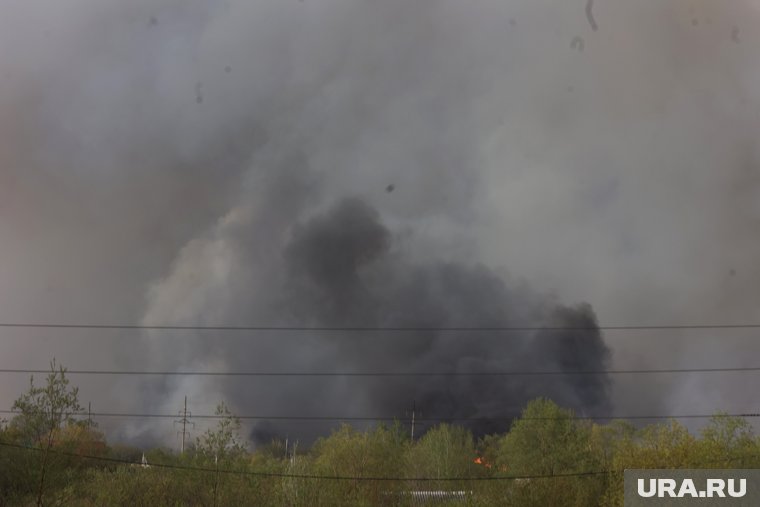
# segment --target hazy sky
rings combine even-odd
[[[754,0],[596,0],[594,32],[585,15],[585,1],[529,0],[264,0],[0,1],[0,322],[81,323],[242,324],[327,321],[323,286],[342,292],[308,269],[341,271],[328,260],[316,268],[293,253],[321,244],[307,231],[343,242],[346,229],[359,234],[355,270],[371,309],[349,315],[393,323],[416,302],[458,324],[476,316],[504,323],[588,302],[602,325],[756,322],[760,297],[760,160],[756,141],[760,125],[760,5]],[[54,356],[70,368],[241,369],[267,363],[303,369],[364,367],[361,351],[326,339],[196,335],[7,328],[0,330],[0,368],[41,368]],[[300,385],[238,384],[197,379],[162,381],[75,377],[92,409],[174,412],[187,393],[197,413],[209,412],[218,399],[227,398],[237,413],[304,411]],[[758,411],[757,375],[744,373],[612,377],[609,411],[616,413]],[[758,366],[759,345],[752,331],[605,332],[612,368]],[[376,385],[360,389],[337,382],[324,389],[326,397],[352,400],[349,407],[328,404],[333,412],[376,413],[387,404]],[[160,428],[143,424],[107,423],[114,436],[175,435],[168,421]],[[5,374],[0,381],[0,408],[9,408],[29,379]],[[468,354],[443,341],[412,366]],[[363,222],[339,214],[343,199],[356,199],[369,209]],[[491,351],[508,364],[533,358],[532,352],[504,352],[499,344]],[[506,305],[503,318],[483,306],[495,301]],[[304,265],[312,292],[297,279]],[[555,386],[545,387],[548,394],[576,392]],[[394,307],[408,296],[409,308]]]

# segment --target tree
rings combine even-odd
[[[466,428],[445,424],[441,424],[426,432],[411,450],[410,460],[415,474],[435,478],[471,476],[483,468],[474,463],[477,456],[473,435]]]
[[[408,446],[408,437],[398,422],[389,427],[381,424],[374,428],[361,431],[344,424],[328,437],[319,439],[314,445],[311,453],[314,459],[314,473],[332,476],[355,477],[389,477],[399,474],[404,464],[404,453]],[[318,503],[324,505],[344,505],[361,506],[377,505],[383,501],[384,492],[397,486],[387,481],[358,481],[341,481],[320,487]]]
[[[13,410],[20,413],[11,421],[11,426],[17,429],[23,444],[41,448],[43,453],[37,495],[37,505],[41,507],[43,503],[43,497],[49,452],[54,443],[56,435],[66,426],[77,424],[74,416],[81,413],[83,409],[78,403],[78,388],[69,385],[69,381],[65,375],[66,369],[61,366],[56,367],[55,358],[50,364],[51,372],[47,377],[47,381],[45,387],[35,387],[34,382],[34,376],[30,377],[30,389],[13,403]]]
[[[757,462],[757,443],[752,430],[752,426],[746,419],[729,416],[723,412],[715,415],[708,424],[701,432],[701,438],[697,443],[698,464],[700,468],[753,468]]]
[[[515,420],[509,432],[501,441],[499,463],[513,473],[523,475],[550,475],[575,469],[583,455],[584,448],[588,438],[587,428],[582,427],[575,419],[572,411],[560,407],[550,400],[542,398],[529,402],[519,419]]]
[[[202,436],[197,439],[196,446],[196,450],[203,455],[209,457],[213,457],[217,461],[224,458],[241,456],[245,451],[245,448],[241,442],[240,434],[241,424],[239,418],[233,415],[225,403],[221,402],[216,407],[215,414],[219,419],[215,428],[207,430]]]
[[[631,468],[650,468],[654,469],[679,468],[687,468],[697,465],[697,440],[684,425],[675,420],[670,420],[665,422],[644,427],[635,433],[632,438],[623,439],[618,443],[613,465],[615,469],[620,470]]]
[[[519,419],[514,422],[509,432],[501,441],[497,463],[499,469],[518,476],[561,476],[548,479],[531,479],[515,482],[512,497],[517,505],[529,505],[585,506],[593,503],[593,499],[604,485],[593,481],[592,477],[560,477],[564,474],[593,471],[602,468],[602,460],[591,441],[591,426],[576,419],[571,411],[560,407],[549,399],[542,398],[529,402]]]
[[[240,434],[241,424],[239,418],[233,415],[223,400],[216,406],[215,416],[219,417],[216,427],[208,430],[196,441],[196,452],[208,459],[213,458],[216,471],[214,475],[212,488],[214,505],[216,506],[219,498],[219,462],[232,460],[244,456],[245,448],[241,443]]]

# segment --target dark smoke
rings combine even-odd
[[[220,325],[470,325],[595,323],[594,313],[607,325],[753,322],[760,302],[758,134],[760,14],[756,1],[590,2],[421,0],[217,1],[197,0],[4,2],[0,27],[0,322]],[[543,393],[582,411],[605,410],[612,398],[616,414],[747,412],[760,403],[749,372],[741,375],[618,375],[612,383],[594,376],[479,378],[77,378],[83,398],[101,411],[177,413],[187,395],[194,414],[211,413],[222,398],[238,414],[406,416],[415,399],[423,416],[512,415],[527,398]],[[608,356],[598,333],[154,333],[7,328],[0,335],[0,355],[6,368],[44,368],[51,356],[72,369],[259,371],[594,369]],[[752,367],[760,349],[752,331],[606,332],[614,369]],[[176,442],[172,422],[107,419],[98,422],[112,440]],[[311,422],[258,424],[259,440],[281,433],[300,439],[327,430]],[[24,375],[7,375],[0,386],[0,406],[8,408],[29,382]],[[327,211],[326,206],[356,194],[360,199]],[[564,306],[558,301],[590,301],[595,307]],[[568,47],[575,36],[583,38],[582,53]]]
[[[413,263],[394,249],[391,231],[381,223],[379,213],[357,198],[341,200],[328,211],[294,227],[292,238],[284,250],[286,278],[281,304],[292,324],[327,327],[399,328],[501,327],[527,325],[585,328],[594,330],[525,332],[443,331],[362,332],[337,334],[323,338],[335,355],[312,364],[309,369],[318,371],[389,372],[452,372],[465,373],[537,370],[602,370],[608,365],[609,353],[596,326],[596,318],[590,305],[563,306],[524,287],[508,285],[486,267],[431,260]],[[477,435],[505,429],[509,417],[519,412],[526,402],[538,396],[548,396],[565,406],[587,413],[609,410],[608,378],[598,375],[547,379],[511,377],[448,377],[360,378],[352,396],[365,401],[372,415],[403,418],[415,400],[424,417],[448,419],[479,419],[466,423]],[[319,400],[324,394],[319,387],[303,383],[284,397],[307,397]],[[271,438],[273,427],[254,429],[253,438]],[[319,406],[336,406],[336,400],[322,399]],[[344,405],[353,405],[353,398],[343,399]]]

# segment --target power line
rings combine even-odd
[[[185,470],[202,472],[221,473],[237,475],[246,475],[262,477],[342,481],[347,480],[351,481],[394,482],[445,482],[478,481],[520,480],[594,476],[615,473],[620,471],[605,470],[539,475],[488,476],[478,477],[444,477],[440,478],[426,477],[374,477],[327,475],[295,474],[271,472],[261,472],[242,470],[221,469],[202,467],[194,467],[179,465],[151,463],[151,467]],[[140,462],[114,458],[81,454],[51,449],[49,452],[71,457],[131,465],[140,465]],[[0,442],[0,446],[30,451],[41,452],[45,450],[39,448]]]
[[[236,470],[156,463],[150,463],[151,467],[213,473],[221,473],[235,475],[243,475],[272,478],[285,478],[319,480],[369,482],[433,482],[496,481],[548,479],[576,477],[586,477],[615,474],[622,474],[623,470],[610,469],[552,474],[511,475],[503,476],[459,477],[444,477],[440,478],[428,477],[373,477],[328,475],[296,474],[272,472],[261,472],[245,470]],[[74,453],[55,449],[51,449],[47,452],[65,456],[121,464],[139,466],[143,463],[130,460]],[[748,459],[757,458],[756,453],[701,462],[700,465],[730,462]],[[0,442],[0,447],[4,447],[36,452],[44,452],[44,449],[16,444]]]
[[[229,376],[252,377],[487,377],[510,376],[549,376],[645,374],[711,373],[730,372],[753,372],[760,371],[760,367],[724,367],[720,368],[683,368],[649,369],[593,370],[549,370],[543,371],[539,370],[475,372],[284,372],[236,371],[229,372],[211,371],[166,371],[156,370],[150,371],[128,370],[76,370],[66,369],[64,373],[75,375],[174,376]],[[51,369],[18,369],[6,368],[0,370],[0,374],[45,374],[50,373]]]
[[[538,325],[516,326],[455,326],[451,327],[425,326],[390,326],[386,327],[368,326],[276,326],[272,325],[244,326],[213,325],[209,326],[174,325],[100,324],[27,323],[0,323],[0,328],[77,329],[121,330],[210,331],[263,331],[280,332],[284,331],[337,332],[520,332],[557,331],[637,331],[660,330],[715,330],[738,329],[760,329],[760,323],[720,324],[621,325],[581,326],[546,326]]]
[[[192,415],[193,419],[224,419],[232,417],[242,420],[274,420],[297,421],[342,421],[385,422],[402,421],[403,417],[375,416],[327,416],[305,415],[247,415],[235,416],[211,414]],[[718,413],[716,414],[681,414],[637,415],[623,415],[573,416],[572,419],[579,420],[645,420],[668,419],[698,419],[734,417],[741,418],[755,418],[760,417],[760,413]],[[416,417],[416,422],[508,422],[516,419],[545,421],[550,420],[564,420],[564,417],[522,417],[519,413],[511,416],[487,417]],[[177,414],[113,412],[93,412],[88,415],[95,417],[122,418],[147,418],[162,419],[175,418]],[[8,414],[19,415],[20,411],[6,410],[0,410],[0,414]],[[78,416],[88,416],[86,412],[71,414]]]

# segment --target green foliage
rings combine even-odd
[[[88,450],[93,451],[92,446],[82,447],[81,443],[91,443],[102,441],[100,435],[94,433],[86,423],[79,423],[74,417],[83,410],[78,401],[78,388],[71,386],[62,366],[57,367],[54,359],[50,364],[51,370],[44,386],[36,387],[32,376],[29,391],[25,393],[14,402],[13,409],[19,413],[11,420],[9,436],[14,443],[39,449],[38,467],[24,458],[22,467],[14,467],[17,475],[16,493],[22,495],[36,490],[36,505],[40,507],[48,503],[60,503],[66,499],[59,485],[68,483],[74,471],[79,465],[74,466],[71,458],[59,453],[50,454],[54,446],[81,451]]]
[[[411,467],[415,472],[415,476],[439,478],[450,477],[468,477],[482,470],[474,462],[477,457],[474,441],[471,433],[465,428],[443,424],[429,430],[410,450],[409,459]]]
[[[45,386],[37,387],[34,383],[34,376],[30,378],[30,390],[17,399],[14,403],[12,409],[20,413],[11,420],[11,428],[16,430],[16,437],[20,443],[26,445],[43,446],[53,439],[56,431],[61,430],[64,426],[76,424],[75,415],[81,413],[83,409],[78,403],[78,388],[69,386],[69,380],[65,375],[66,370],[62,366],[56,367],[55,359],[51,363],[51,372],[47,377]]]
[[[619,441],[614,463],[616,469],[635,468],[687,468],[696,464],[696,438],[690,434],[686,427],[674,420],[659,424],[654,424],[641,429],[630,438]]]
[[[356,430],[350,426],[344,424],[329,437],[320,439],[314,444],[312,452],[315,468],[323,473],[344,476],[379,476],[398,469],[399,465],[403,463],[405,450],[408,444],[408,438],[399,425],[389,427],[381,425],[373,430],[361,432]]]
[[[381,425],[373,430],[360,432],[347,425],[343,425],[329,437],[318,440],[312,448],[313,469],[316,474],[349,477],[391,477],[404,467],[406,449],[408,445],[408,438],[402,430],[400,424],[389,427]],[[322,491],[319,495],[319,501],[327,505],[375,505],[382,500],[383,494],[389,485],[374,481],[337,481],[331,485],[329,495]]]
[[[576,420],[572,412],[561,408],[548,399],[538,399],[529,403],[519,418],[513,424],[509,432],[500,442],[497,464],[499,469],[518,476],[565,475],[603,469],[603,456],[592,442],[593,428],[590,424]],[[605,486],[598,476],[582,477],[562,477],[551,479],[532,478],[514,482],[508,495],[520,505],[586,506],[593,503]]]
[[[215,415],[219,417],[216,427],[212,429],[207,430],[202,436],[198,438],[195,447],[197,452],[206,457],[212,458],[216,461],[221,460],[225,461],[229,458],[235,458],[245,454],[245,448],[241,442],[240,432],[241,424],[239,419],[231,413],[229,409],[223,401],[216,407]]]
[[[404,505],[416,504],[409,492],[423,490],[464,491],[465,497],[449,504],[477,506],[501,505],[578,507],[623,505],[623,469],[628,468],[760,468],[760,443],[746,420],[718,414],[696,435],[674,420],[637,428],[623,420],[599,425],[576,418],[573,413],[544,398],[530,402],[506,434],[486,436],[476,443],[467,429],[445,424],[431,428],[413,443],[400,423],[363,430],[344,425],[329,436],[320,439],[309,449],[278,441],[249,452],[240,433],[240,422],[222,402],[217,408],[218,423],[201,435],[187,453],[180,454],[169,449],[157,448],[145,451],[149,466],[139,466],[142,450],[121,445],[107,446],[103,436],[93,426],[75,420],[80,409],[77,388],[70,385],[64,369],[53,364],[45,386],[34,385],[13,404],[18,413],[11,421],[0,423],[0,444],[19,445],[23,448],[0,446],[0,506],[75,505],[84,507],[149,505],[166,506],[286,505],[290,507]],[[131,464],[84,459],[80,455],[124,460]],[[512,477],[517,480],[476,481],[493,476]],[[407,480],[360,480],[399,477]]]
[[[717,414],[701,432],[702,438],[698,441],[696,450],[701,468],[754,468],[758,465],[757,443],[752,431],[752,427],[748,421],[741,418],[729,417],[724,414]]]

